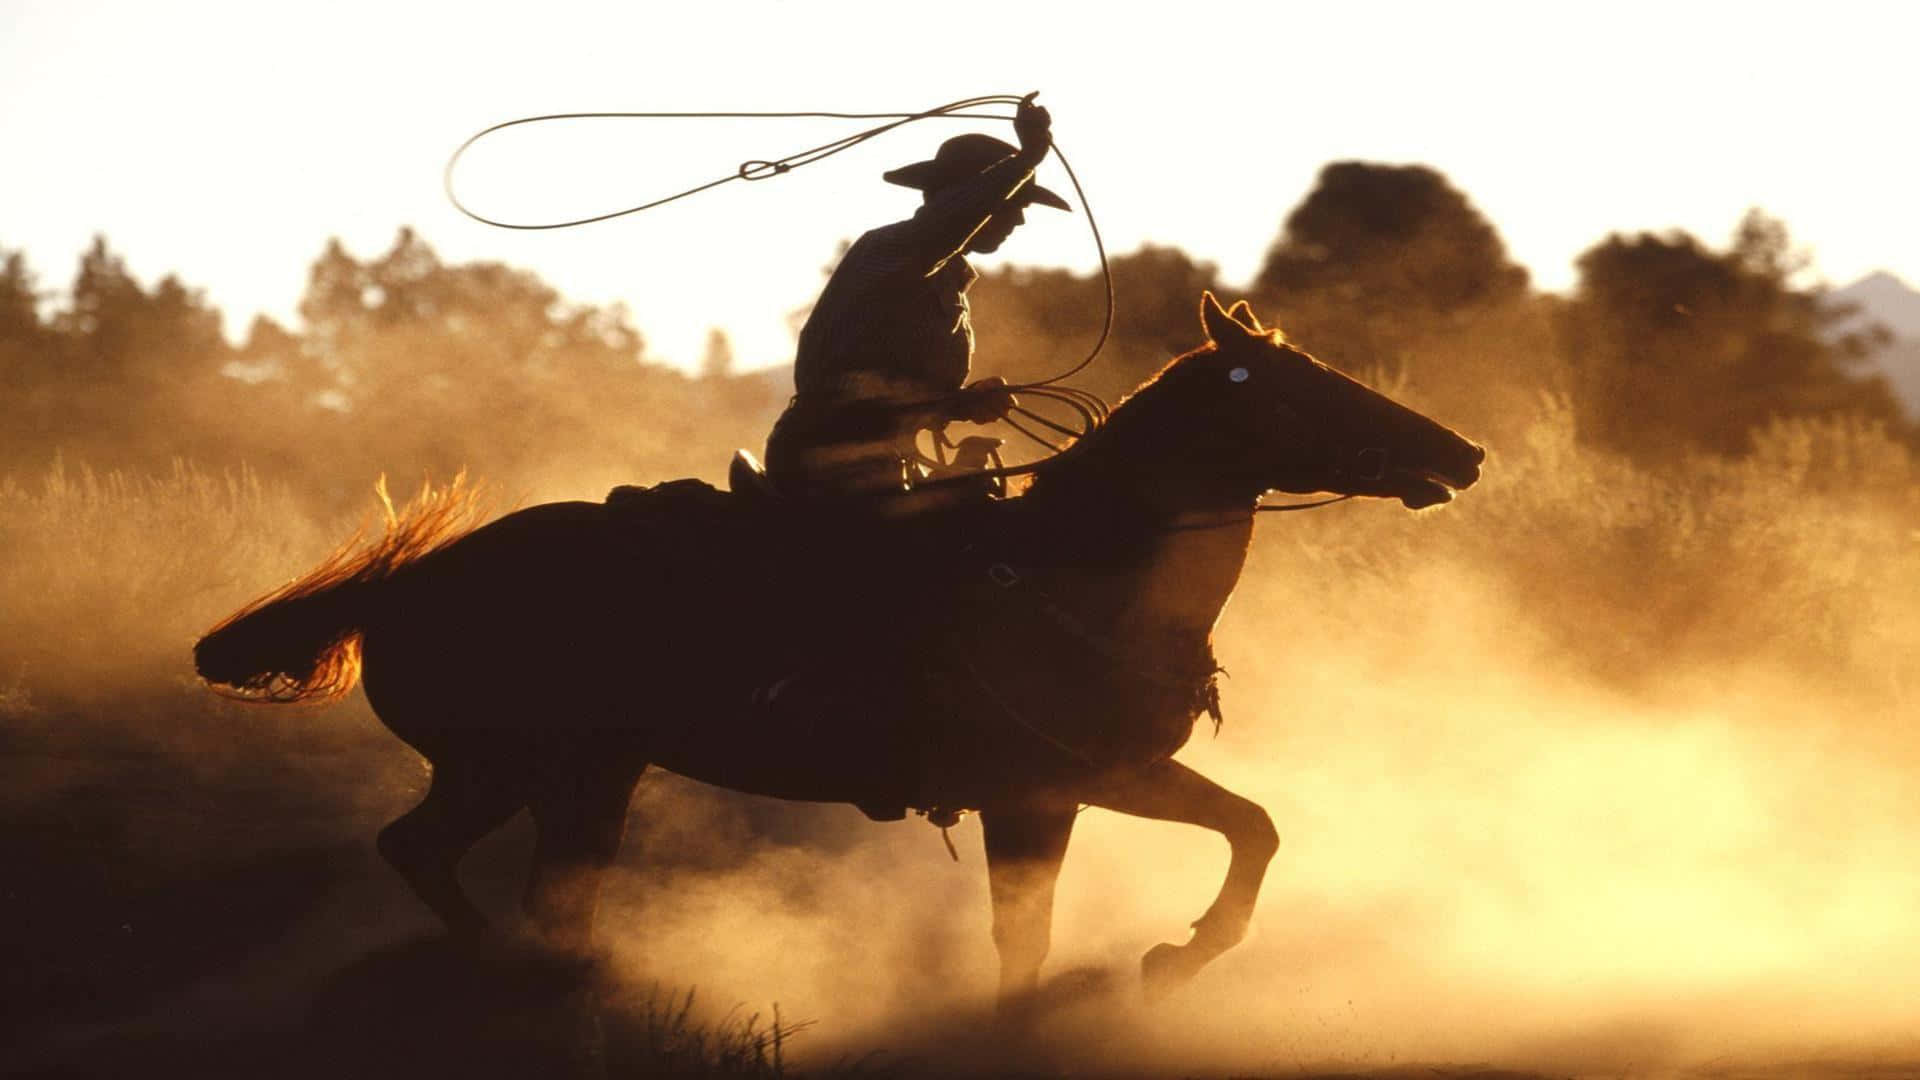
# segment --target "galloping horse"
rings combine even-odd
[[[524,905],[536,928],[565,943],[588,941],[601,877],[619,849],[636,781],[649,764],[721,786],[790,799],[851,802],[877,817],[977,809],[982,820],[1004,1003],[1034,988],[1049,941],[1054,884],[1081,805],[1214,829],[1232,845],[1224,884],[1185,945],[1157,944],[1142,959],[1149,990],[1175,986],[1243,937],[1278,836],[1266,811],[1171,759],[1203,713],[1218,714],[1211,632],[1241,572],[1265,491],[1395,497],[1413,510],[1441,503],[1477,480],[1484,450],[1454,432],[1325,366],[1261,325],[1242,301],[1229,313],[1208,293],[1200,306],[1207,344],[1178,358],[1113,411],[1109,422],[1041,466],[1021,496],[862,525],[866,539],[772,500],[718,494],[539,505],[467,532],[447,501],[409,515],[366,551],[348,546],[317,570],[235,615],[196,646],[197,670],[211,683],[260,700],[316,700],[344,694],[362,670],[368,699],[385,724],[433,763],[424,801],[380,832],[379,851],[455,932],[486,926],[454,874],[465,851],[526,806],[538,829]]]

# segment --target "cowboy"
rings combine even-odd
[[[933,158],[886,172],[883,180],[923,191],[923,204],[911,218],[866,232],[846,251],[800,333],[795,365],[796,394],[770,433],[766,448],[768,473],[775,488],[790,496],[859,495],[901,491],[912,483],[918,431],[940,432],[950,420],[989,423],[1006,415],[1016,399],[997,376],[966,385],[974,343],[965,293],[978,275],[964,257],[971,252],[995,252],[1024,218],[1024,208],[1034,203],[1069,210],[1066,200],[1032,181],[1033,172],[1050,148],[1050,115],[1029,95],[1020,103],[1013,121],[1019,148],[982,133],[946,139]],[[964,441],[955,465],[981,468],[998,441],[978,437]]]

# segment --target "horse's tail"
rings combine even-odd
[[[396,513],[382,477],[375,487],[386,513],[385,533],[372,543],[362,544],[363,528],[306,575],[250,603],[214,627],[194,646],[195,669],[214,691],[239,700],[267,703],[326,702],[350,692],[360,675],[360,645],[370,597],[397,569],[451,544],[476,528],[482,518],[476,491],[465,484],[464,473],[443,489],[426,488],[402,511]]]

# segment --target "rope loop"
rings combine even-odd
[[[652,209],[735,180],[759,180],[786,173],[795,167],[823,160],[904,124],[928,118],[984,119],[1009,120],[1005,115],[970,111],[998,105],[1019,105],[1021,96],[998,94],[964,99],[916,113],[858,113],[823,111],[731,112],[585,112],[544,114],[513,119],[489,126],[469,137],[451,155],[443,172],[443,186],[450,201],[462,214],[487,225],[518,230],[548,230],[592,224]],[[649,202],[597,215],[555,222],[508,222],[481,215],[462,202],[454,190],[453,177],[458,163],[468,149],[483,138],[510,127],[561,120],[604,119],[790,119],[794,118],[881,119],[889,122],[772,160],[749,159],[728,175]]]
[[[958,100],[925,111],[910,113],[855,113],[816,111],[751,112],[591,112],[548,114],[512,119],[486,128],[469,137],[451,154],[443,173],[443,185],[448,201],[465,216],[489,226],[526,231],[561,229],[597,223],[646,211],[737,180],[758,182],[790,173],[794,168],[820,161],[906,124],[932,118],[1009,120],[1007,116],[977,109],[1020,104],[1037,95],[990,94]],[[887,121],[869,129],[775,159],[747,159],[729,174],[670,195],[627,208],[581,218],[552,222],[507,222],[483,216],[463,203],[454,189],[454,169],[467,150],[484,137],[510,127],[549,121],[610,118],[633,119],[760,119],[783,118],[872,119]],[[1005,387],[1009,391],[1045,399],[1069,408],[1081,425],[1077,431],[1021,407],[1018,412],[1029,420],[1066,437],[1079,439],[1100,426],[1111,412],[1107,403],[1090,391],[1056,385],[1086,369],[1104,349],[1115,323],[1116,298],[1111,268],[1101,235],[1082,185],[1067,158],[1055,142],[1050,149],[1067,174],[1087,221],[1100,264],[1105,294],[1105,313],[1099,336],[1085,357],[1072,367],[1044,379]],[[1056,457],[1063,448],[1009,418],[1008,426],[1052,451]],[[996,479],[1033,472],[1033,465],[1010,467],[997,463],[985,474]]]

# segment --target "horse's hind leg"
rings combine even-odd
[[[489,921],[467,896],[457,880],[457,864],[475,842],[504,824],[525,802],[516,784],[477,758],[443,754],[433,764],[430,788],[420,804],[384,828],[378,836],[378,850],[436,915],[455,933],[468,934],[485,931]]]
[[[590,745],[571,755],[537,786],[530,803],[538,831],[523,907],[537,933],[551,944],[565,948],[583,948],[589,944],[602,881],[623,840],[632,793],[647,764],[631,755]]]

